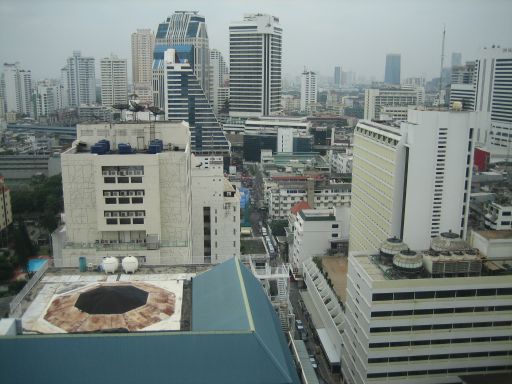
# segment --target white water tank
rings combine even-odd
[[[139,265],[138,260],[136,257],[132,256],[128,256],[123,258],[122,263],[122,267],[126,274],[127,273],[133,273],[137,270]]]
[[[119,265],[119,262],[117,258],[113,257],[107,257],[103,259],[102,264],[103,270],[107,273],[115,273]]]

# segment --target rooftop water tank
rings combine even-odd
[[[399,253],[404,250],[408,250],[410,248],[406,244],[402,242],[402,240],[396,237],[392,237],[394,238],[389,238],[384,242],[382,244],[379,251],[380,259],[381,263],[387,265],[391,265],[393,261],[393,257]]]
[[[133,152],[133,151],[130,144],[120,143],[119,145],[118,143],[118,148],[119,154],[132,154]]]
[[[470,248],[467,243],[463,240],[455,233],[450,231],[448,232],[444,232],[439,236],[434,237],[431,241],[431,249],[435,251],[441,252],[446,251],[456,251],[465,250]]]
[[[122,267],[125,273],[133,273],[137,270],[139,265],[138,260],[136,257],[132,256],[128,256],[123,258],[122,263]]]
[[[117,258],[113,257],[107,257],[103,259],[102,264],[103,270],[107,273],[115,273],[119,265],[119,262]]]
[[[399,253],[393,257],[393,266],[397,269],[403,272],[408,273],[416,273],[420,271],[423,267],[423,259],[422,255],[410,250],[403,250]]]

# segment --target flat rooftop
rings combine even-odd
[[[77,269],[67,268],[50,268],[33,288],[22,303],[22,326],[25,334],[82,333],[99,332],[179,331],[190,330],[191,318],[191,297],[190,280],[197,272],[208,268],[174,267],[158,267],[156,268],[142,268],[133,274],[108,274],[97,272],[81,272]]]
[[[486,231],[474,231],[477,233],[487,239],[512,239],[512,230],[490,230]],[[512,255],[512,250],[511,253]]]

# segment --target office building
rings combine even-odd
[[[386,88],[370,89],[366,89],[365,92],[364,117],[365,120],[379,120],[382,118],[381,114],[383,108],[387,108],[387,113],[393,120],[405,120],[407,117],[407,110],[411,107],[423,105],[425,91],[423,87],[384,87]]]
[[[229,88],[227,84],[229,80],[229,72],[221,52],[216,49],[212,49],[210,52],[210,75],[211,79],[210,90],[212,96],[210,100],[215,114],[219,116],[221,110],[224,106],[224,104],[229,97]]]
[[[281,111],[282,45],[282,29],[279,25],[279,18],[266,14],[247,14],[242,21],[231,23],[229,27],[230,39],[230,116],[244,118],[275,115]]]
[[[152,104],[153,99],[152,84],[152,69],[153,53],[155,42],[155,36],[151,29],[138,29],[131,36],[132,68],[132,79],[134,92],[142,103]]]
[[[62,108],[62,96],[61,91],[62,89],[60,83],[56,81],[47,79],[38,82],[35,89],[35,98],[36,114],[37,118],[44,116],[47,116],[56,111]]]
[[[452,52],[451,57],[451,66],[452,68],[458,66],[460,66],[462,63],[462,56],[460,52]]]
[[[101,86],[101,102],[103,106],[111,107],[117,105],[127,104],[128,100],[127,81],[127,60],[119,58],[115,54],[100,60]]]
[[[384,83],[394,85],[399,85],[401,76],[401,54],[386,54],[385,76]]]
[[[6,228],[13,223],[11,202],[10,189],[6,186],[4,177],[2,176],[0,179],[0,232],[6,229]]]
[[[301,76],[301,98],[300,111],[304,113],[310,113],[317,101],[317,93],[318,89],[317,74],[312,71],[305,70]]]
[[[428,246],[430,250],[408,250],[409,244],[405,244],[396,239],[390,239],[383,243],[378,252],[351,256],[348,261],[347,296],[345,308],[346,320],[342,337],[342,374],[345,383],[354,384],[391,382],[404,383],[461,383],[460,376],[467,375],[480,375],[511,372],[512,310],[512,282],[509,271],[503,265],[510,263],[511,257],[501,260],[486,260],[476,251],[451,232],[434,237]]]
[[[191,146],[193,154],[213,155],[229,157],[230,149],[229,143],[224,134],[199,81],[193,71],[190,63],[180,61],[179,56],[184,55],[188,47],[189,53],[193,52],[193,46],[180,46],[180,51],[170,49],[165,52],[165,66],[164,70],[165,76],[165,119],[171,121],[187,121],[191,131]]]
[[[179,51],[181,45],[192,46],[192,50],[187,50],[187,55],[179,60],[186,60],[190,65],[194,74],[198,81],[207,100],[210,100],[210,66],[209,41],[206,27],[205,18],[194,11],[177,11],[158,25],[153,54],[153,104],[163,110],[165,109],[165,101],[164,54],[167,49],[172,48]]]
[[[48,269],[18,307],[21,324],[17,328],[15,316],[0,320],[0,358],[2,362],[0,383],[32,383],[36,384],[70,382],[92,383],[107,382],[134,384],[144,381],[150,382],[169,381],[184,383],[222,383],[301,384],[288,343],[275,310],[257,277],[237,259],[233,259],[208,270],[201,266],[141,268],[129,274],[120,272],[111,276],[96,272],[85,272]],[[26,355],[35,351],[42,351],[31,369],[21,369],[20,363]],[[90,366],[78,373],[72,362],[87,361]],[[46,372],[39,376],[33,372]]]
[[[385,239],[395,236],[403,239],[414,249],[427,249],[430,238],[444,231],[452,231],[461,237],[466,237],[473,157],[474,116],[468,112],[445,112],[410,110],[407,121],[402,123],[400,128],[361,120],[355,130],[354,139],[350,245],[350,252],[364,251],[374,253]]]
[[[68,58],[65,72],[67,76],[66,81],[66,85],[68,97],[69,107],[79,107],[82,105],[90,105],[96,103],[96,91],[95,68],[95,59],[92,57],[83,57],[80,51],[74,51],[73,56]]]
[[[487,208],[487,212],[485,215],[485,227],[489,229],[496,230],[512,230],[512,202],[508,199],[504,203],[500,204],[496,202],[491,202]]]
[[[341,77],[342,73],[341,68],[340,66],[335,66],[334,71],[334,85],[336,88],[340,88],[341,86]]]
[[[6,110],[6,112],[14,112],[30,116],[34,116],[34,111],[32,103],[32,82],[31,71],[22,69],[19,63],[4,63],[3,67],[2,82],[3,94]]]
[[[453,107],[453,101],[461,101],[463,110],[475,110],[479,120],[476,129],[476,141],[490,151],[492,162],[503,160],[511,153],[512,140],[510,140],[512,133],[512,113],[508,105],[512,99],[512,94],[508,91],[512,85],[512,48],[493,47],[483,49],[477,58],[472,77],[470,63],[466,64],[468,76],[467,83],[452,85],[450,102]]]

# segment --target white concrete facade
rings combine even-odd
[[[229,88],[226,85],[229,75],[228,67],[220,51],[216,49],[210,49],[210,83],[211,101],[214,113],[218,116],[226,100],[226,92],[229,92]],[[229,93],[228,93],[227,97],[229,97]]]
[[[277,131],[277,152],[286,152],[290,153],[293,152],[293,142],[294,132],[293,128],[291,128],[279,127]]]
[[[101,83],[101,97],[102,105],[110,107],[117,104],[127,104],[128,100],[127,69],[127,60],[118,57],[114,55],[110,55],[112,56],[101,59],[100,63]]]
[[[352,384],[392,382],[417,384],[460,383],[459,375],[499,372],[510,372],[512,329],[512,280],[509,275],[491,276],[478,276],[402,279],[388,279],[376,262],[366,255],[349,257],[345,313],[347,322],[344,328],[342,354],[342,373],[345,383]]]
[[[396,88],[366,89],[365,91],[364,120],[380,119],[381,107],[413,107],[422,105],[422,101],[425,93],[424,88],[420,87],[416,88],[401,88],[397,87]]]
[[[47,116],[61,108],[62,104],[61,86],[58,82],[50,80],[44,80],[37,83],[35,98],[36,97],[35,104],[36,102],[36,113],[37,117],[43,116]]]
[[[301,74],[301,90],[300,107],[300,111],[306,113],[311,113],[312,105],[316,104],[317,100],[318,87],[317,74],[312,71],[305,71]]]
[[[485,224],[486,228],[494,230],[508,230],[512,229],[512,205],[508,204],[499,204],[493,201],[487,208],[487,213],[485,216]]]
[[[31,99],[32,95],[32,82],[31,71],[22,69],[19,63],[10,64],[8,63],[4,63],[3,68],[3,90],[6,112],[15,112],[20,114],[24,114],[32,116],[34,112]]]
[[[139,29],[131,35],[132,69],[132,80],[134,88],[134,93],[137,94],[140,100],[145,103],[152,104],[153,99],[152,90],[152,71],[153,51],[155,43],[155,37],[151,29]]]
[[[74,51],[72,56],[67,59],[66,73],[67,77],[66,82],[66,86],[68,93],[69,107],[79,107],[82,105],[88,105],[95,104],[96,100],[95,62],[94,57],[83,57],[80,51]]]

